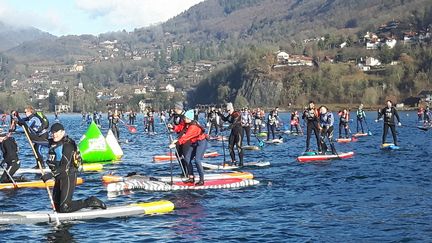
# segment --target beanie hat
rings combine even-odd
[[[175,109],[178,109],[183,110],[184,108],[183,104],[180,100],[179,102],[176,102],[174,106]]]
[[[55,133],[61,130],[64,130],[64,126],[63,125],[59,123],[56,123],[52,125],[50,131],[51,133]]]
[[[194,120],[194,111],[193,110],[189,110],[183,115],[190,120]]]

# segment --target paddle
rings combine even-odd
[[[184,168],[182,163],[181,162],[181,156],[180,156],[178,151],[177,148],[174,148],[175,153],[176,157],[177,160],[184,176],[185,177],[187,177],[186,169]],[[167,131],[169,138],[171,144],[173,140],[173,139],[171,135],[170,131],[166,122],[165,120],[164,123],[164,124]],[[170,155],[172,161],[172,151],[170,150]]]
[[[255,133],[254,135],[257,140],[258,140],[259,144],[258,143],[259,147],[263,148],[262,147],[264,146],[264,142],[258,138],[258,137]]]
[[[137,131],[136,127],[135,127],[131,125],[126,124],[123,120],[119,118],[119,119],[127,128],[130,133],[136,133]]]
[[[45,173],[42,167],[41,160],[41,158],[39,158],[33,146],[32,142],[28,133],[28,128],[26,124],[24,124],[23,127],[24,132],[31,147],[34,155],[37,161],[38,166],[41,172],[41,174],[43,177]],[[45,182],[44,181],[47,190],[48,196],[50,200],[51,205],[53,210],[56,221],[57,226],[61,224],[60,223],[55,206],[51,192],[47,183]]]
[[[415,128],[419,129],[423,131],[428,131],[430,127],[423,127],[408,125],[402,125],[402,124],[399,126],[404,127],[411,128]],[[388,122],[383,122],[390,125],[396,125],[396,124]]]
[[[369,128],[368,124],[366,120],[366,118],[364,119],[366,127],[368,131],[368,135],[371,136],[372,136],[372,133]]]
[[[221,138],[222,142],[223,153],[224,159],[223,157],[222,167],[226,167],[225,166],[226,157],[224,141],[225,140],[222,132],[224,131],[221,129],[221,134],[222,140]]]
[[[18,187],[17,183],[16,182],[10,174],[8,170],[5,168],[4,169],[3,163],[3,161],[0,165],[1,167],[10,179],[13,184],[15,189],[19,188]]]

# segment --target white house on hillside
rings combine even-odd
[[[167,92],[174,93],[175,91],[175,87],[173,85],[169,84],[165,87],[165,88]]]
[[[381,65],[381,62],[377,59],[372,57],[368,57],[367,59],[366,57],[366,66],[376,66]]]
[[[281,51],[283,52],[279,52],[277,55],[277,61],[280,63],[287,61],[289,58],[289,54],[285,52]]]

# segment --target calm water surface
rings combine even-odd
[[[271,168],[249,169],[261,183],[257,186],[243,189],[149,193],[140,191],[109,198],[101,181],[103,173],[114,172],[121,175],[134,171],[149,175],[170,175],[170,165],[156,165],[152,163],[152,155],[167,153],[168,137],[162,125],[157,124],[156,128],[159,134],[152,136],[143,133],[140,116],[138,134],[128,134],[127,129],[122,127],[121,140],[129,142],[122,144],[125,155],[121,163],[108,166],[104,172],[82,174],[86,183],[77,187],[74,199],[95,195],[104,200],[109,205],[115,205],[166,199],[174,202],[176,209],[171,214],[65,223],[58,228],[49,224],[0,226],[1,242],[65,242],[69,241],[82,242],[108,241],[135,242],[180,242],[203,241],[236,242],[244,241],[253,242],[385,242],[399,241],[406,242],[431,241],[432,232],[431,141],[431,131],[425,132],[413,127],[398,127],[401,151],[380,151],[382,123],[374,123],[375,113],[369,113],[368,123],[373,136],[361,138],[355,143],[337,145],[337,151],[355,151],[355,158],[315,164],[299,164],[295,159],[305,148],[305,137],[285,136],[286,142],[280,145],[266,145],[262,151],[246,151],[246,161],[271,161]],[[50,210],[46,190],[41,189],[0,190],[0,211]],[[78,140],[88,127],[82,124],[80,115],[61,115],[60,119],[65,125],[71,137]],[[23,135],[15,135],[19,143],[22,167],[33,167],[35,163],[28,145]],[[401,113],[402,123],[411,126],[417,125],[415,112]],[[222,143],[213,142],[210,149],[222,153]],[[222,156],[208,161],[221,164]],[[181,172],[176,166],[173,174],[177,175]],[[355,133],[355,123],[351,122],[351,130]],[[286,122],[289,114],[282,114]],[[256,139],[252,138],[253,143],[258,144]],[[107,126],[106,118],[103,122]]]

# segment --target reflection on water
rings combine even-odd
[[[49,231],[46,235],[47,242],[58,243],[69,242],[73,242],[74,240],[73,236],[69,231],[69,229],[73,226],[70,224],[64,223],[58,226],[54,227],[53,228],[53,229]],[[50,226],[44,226],[47,227],[52,227]]]

